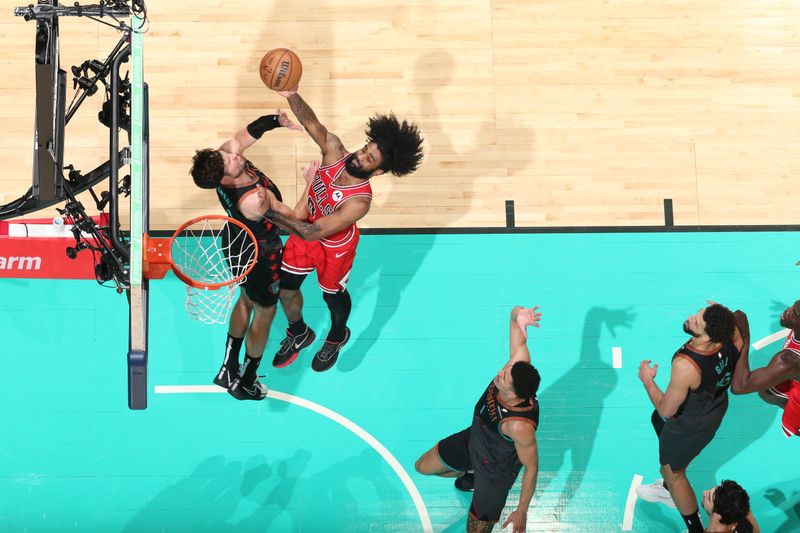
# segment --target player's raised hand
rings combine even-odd
[[[542,313],[537,311],[540,306],[535,306],[532,308],[519,308],[516,314],[516,322],[527,339],[527,326],[531,325],[535,327],[540,327],[539,323],[541,319]]]
[[[657,373],[658,363],[654,364],[653,367],[650,367],[651,360],[643,360],[640,364],[638,375],[639,379],[644,383],[652,382],[655,378]]]
[[[303,127],[295,123],[290,119],[285,111],[278,109],[276,112],[278,116],[278,121],[281,126],[290,129],[297,131],[304,131]]]
[[[309,161],[309,167],[301,167],[305,181],[309,184],[314,180],[314,178],[320,167],[320,161],[316,160]]]
[[[288,98],[293,95],[297,93],[297,88],[296,86],[293,90],[277,91],[276,90],[277,94],[283,97]]]

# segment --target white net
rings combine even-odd
[[[249,233],[236,223],[223,217],[207,217],[196,221],[184,229],[181,236],[174,239],[171,249],[171,257],[175,270],[191,280],[193,285],[187,284],[185,307],[190,317],[208,324],[227,323],[234,297],[240,284],[246,280],[245,274],[256,259],[257,246]]]
[[[226,324],[230,315],[230,310],[236,293],[241,282],[224,286],[218,289],[214,290],[199,289],[188,285],[186,287],[187,293],[185,303],[185,308],[191,319],[198,320],[208,324]]]

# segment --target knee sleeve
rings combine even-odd
[[[301,275],[287,272],[282,270],[280,277],[280,288],[282,289],[295,291],[299,289],[303,282],[306,277],[306,274]]]

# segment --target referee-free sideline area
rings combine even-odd
[[[710,299],[747,312],[754,341],[779,330],[778,313],[797,299],[799,236],[790,232],[690,232],[682,233],[363,235],[349,289],[353,295],[352,338],[333,370],[319,374],[309,369],[315,346],[284,370],[261,366],[273,395],[262,402],[238,402],[210,387],[224,348],[225,326],[209,326],[189,320],[183,309],[184,286],[173,277],[151,283],[149,405],[146,411],[129,411],[126,400],[127,305],[125,298],[90,281],[1,280],[0,316],[5,340],[2,440],[0,458],[0,529],[4,531],[344,531],[422,531],[426,515],[434,531],[464,531],[469,496],[454,490],[451,480],[417,475],[413,462],[438,440],[469,425],[475,400],[508,357],[508,313],[513,305],[540,305],[543,323],[528,336],[533,363],[540,370],[539,483],[528,515],[529,531],[597,531],[678,532],[684,527],[676,510],[628,498],[637,475],[647,484],[658,477],[657,441],[649,421],[652,407],[636,374],[642,358],[659,362],[658,385],[666,387],[671,355],[686,339],[682,322]],[[797,442],[782,435],[779,410],[754,396],[731,396],[730,407],[716,438],[688,468],[689,479],[697,492],[732,478],[746,489],[763,532],[800,531],[800,474],[792,462]],[[330,322],[314,279],[303,284],[308,325],[323,336]],[[270,360],[282,336],[285,319],[279,309],[265,356]],[[781,345],[777,342],[751,354],[752,367],[764,366]],[[503,521],[518,494],[518,486],[511,494]]]

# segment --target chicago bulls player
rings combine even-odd
[[[800,299],[780,315],[780,324],[791,330],[784,344],[783,349],[772,358],[766,367],[750,371],[747,347],[742,353],[742,357],[733,374],[732,389],[735,394],[743,394],[758,391],[762,399],[769,403],[783,407],[782,428],[785,436],[800,435]],[[749,327],[746,317],[736,315],[739,330],[745,329],[749,335]]]
[[[355,223],[369,212],[372,196],[370,178],[389,172],[399,177],[416,171],[422,159],[422,138],[415,124],[399,120],[393,115],[377,115],[369,119],[366,132],[367,142],[360,150],[352,153],[345,148],[341,140],[322,125],[312,110],[295,90],[278,93],[287,98],[290,106],[298,120],[321,149],[322,162],[307,191],[307,216],[305,221],[298,221],[270,208],[263,216],[289,230],[291,234],[286,243],[282,263],[280,300],[289,323],[286,336],[273,360],[275,368],[290,365],[302,349],[314,342],[315,334],[305,323],[302,316],[303,296],[299,289],[306,276],[315,269],[331,318],[331,329],[324,343],[313,359],[312,368],[316,371],[326,371],[334,365],[341,349],[349,340],[350,332],[347,322],[351,309],[351,300],[347,286],[359,239],[359,229]]]

